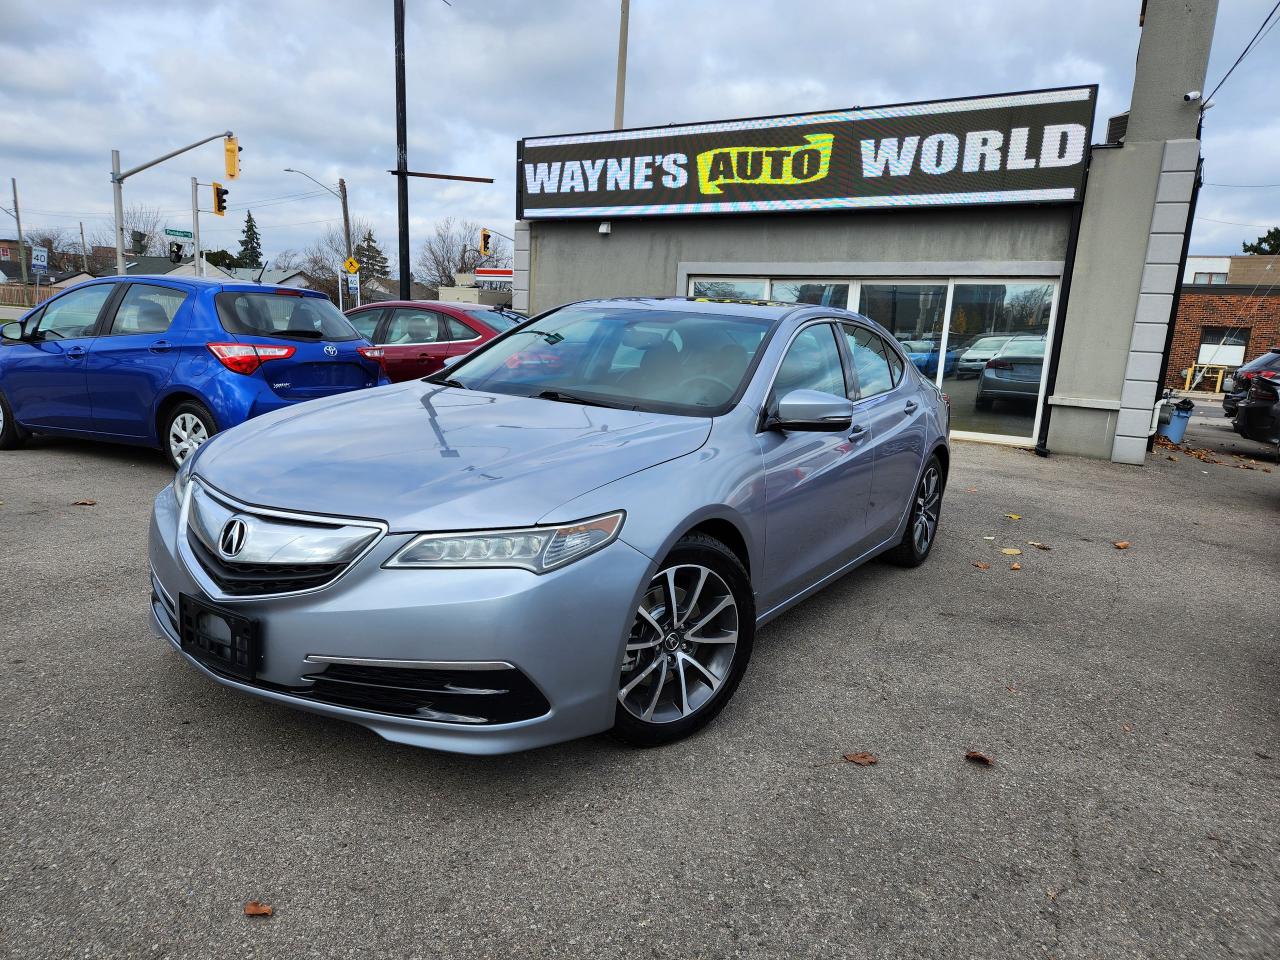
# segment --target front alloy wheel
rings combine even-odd
[[[750,657],[755,618],[749,582],[739,560],[717,540],[694,534],[682,540],[650,582],[641,599],[625,648],[620,674],[615,732],[629,742],[649,747],[685,737],[711,720],[733,693]]]

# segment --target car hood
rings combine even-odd
[[[247,504],[301,512],[384,520],[395,531],[469,529],[533,524],[562,503],[625,476],[697,450],[708,438],[712,420],[646,413],[463,390],[415,381],[313,401],[260,417],[214,438],[199,454],[194,473],[211,485]]]

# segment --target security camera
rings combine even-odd
[[[608,221],[602,221],[599,225],[598,232],[602,235],[609,235],[611,232],[611,223]]]
[[[1200,100],[1202,96],[1202,92],[1199,90],[1193,90],[1184,94],[1184,102],[1195,102]]]

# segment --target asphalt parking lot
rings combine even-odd
[[[872,564],[765,628],[739,695],[703,735],[661,751],[632,752],[603,737],[490,760],[443,755],[386,743],[362,729],[250,700],[202,680],[147,628],[146,514],[170,472],[149,452],[51,440],[0,457],[0,617],[3,857],[0,861],[0,954],[16,957],[961,957],[1277,957],[1280,947],[1280,655],[1276,625],[1280,467],[1250,452],[1215,463],[1162,449],[1142,469],[958,443],[939,544],[929,563],[913,572]],[[272,904],[272,918],[244,917],[250,899]],[[862,768],[840,758],[862,750],[880,761]],[[963,759],[970,749],[995,758],[988,768]]]

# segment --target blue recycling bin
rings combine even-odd
[[[1171,412],[1171,418],[1169,423],[1160,425],[1158,429],[1158,433],[1174,443],[1182,443],[1191,415],[1192,411],[1174,408]]]

